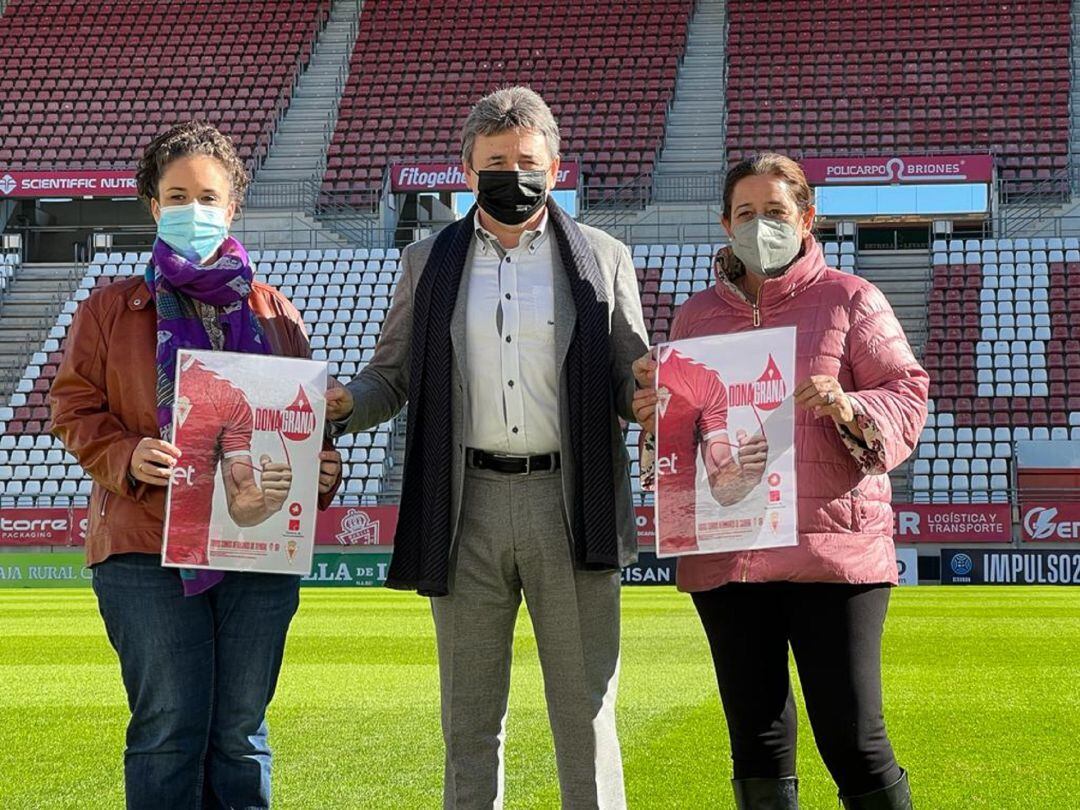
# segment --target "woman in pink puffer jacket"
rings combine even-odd
[[[796,715],[788,671],[788,645],[794,653],[816,742],[848,808],[911,808],[907,776],[897,763],[883,723],[881,684],[881,637],[891,586],[897,583],[888,473],[911,454],[926,419],[928,382],[883,294],[868,281],[828,268],[813,233],[813,194],[798,163],[777,154],[763,154],[734,166],[725,182],[723,224],[733,242],[716,256],[717,284],[687,300],[677,311],[670,340],[782,326],[797,327],[796,443],[799,537],[795,547],[683,557],[678,562],[678,588],[691,593],[710,644],[731,740],[736,801],[739,808],[798,808],[795,762]],[[635,398],[635,414],[650,434],[655,413],[654,362],[648,355],[634,365],[641,389]],[[759,439],[744,439],[738,453],[741,473],[756,482],[764,466],[766,448]],[[642,474],[649,477],[647,447]]]

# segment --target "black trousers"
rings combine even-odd
[[[730,734],[735,778],[775,778],[796,775],[796,708],[789,678],[788,647],[792,648],[816,744],[843,797],[859,795],[892,785],[902,776],[885,729],[882,706],[881,669],[881,637],[891,588],[886,585],[858,585],[778,582],[774,583],[735,583],[692,595],[709,641]]]

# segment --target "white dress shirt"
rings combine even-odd
[[[537,229],[524,232],[517,247],[506,249],[480,223],[478,213],[474,225],[474,247],[472,265],[464,269],[467,273],[466,340],[468,398],[466,446],[488,452],[518,455],[540,455],[560,450],[555,343],[553,264],[555,247],[546,212]]]

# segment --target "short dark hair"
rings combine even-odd
[[[729,170],[726,176],[723,194],[723,219],[730,219],[733,194],[737,183],[748,176],[773,175],[786,181],[790,187],[794,200],[800,211],[806,211],[813,203],[813,193],[806,179],[804,171],[796,161],[784,155],[770,152],[762,152],[741,161]]]
[[[250,180],[250,176],[246,167],[239,157],[232,139],[208,122],[195,120],[176,125],[156,137],[146,148],[137,166],[136,173],[137,193],[147,204],[158,195],[158,185],[166,167],[174,160],[193,155],[206,155],[217,159],[224,167],[230,179],[232,199],[238,203],[242,201]]]

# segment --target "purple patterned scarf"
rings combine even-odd
[[[157,312],[157,417],[161,438],[170,441],[171,433],[177,351],[182,348],[261,354],[268,354],[271,350],[249,305],[254,273],[245,250],[236,239],[230,237],[222,244],[218,259],[210,265],[200,266],[181,256],[160,239],[155,242],[146,278]],[[216,571],[181,569],[185,595],[190,596],[204,592],[222,580],[224,572]]]

